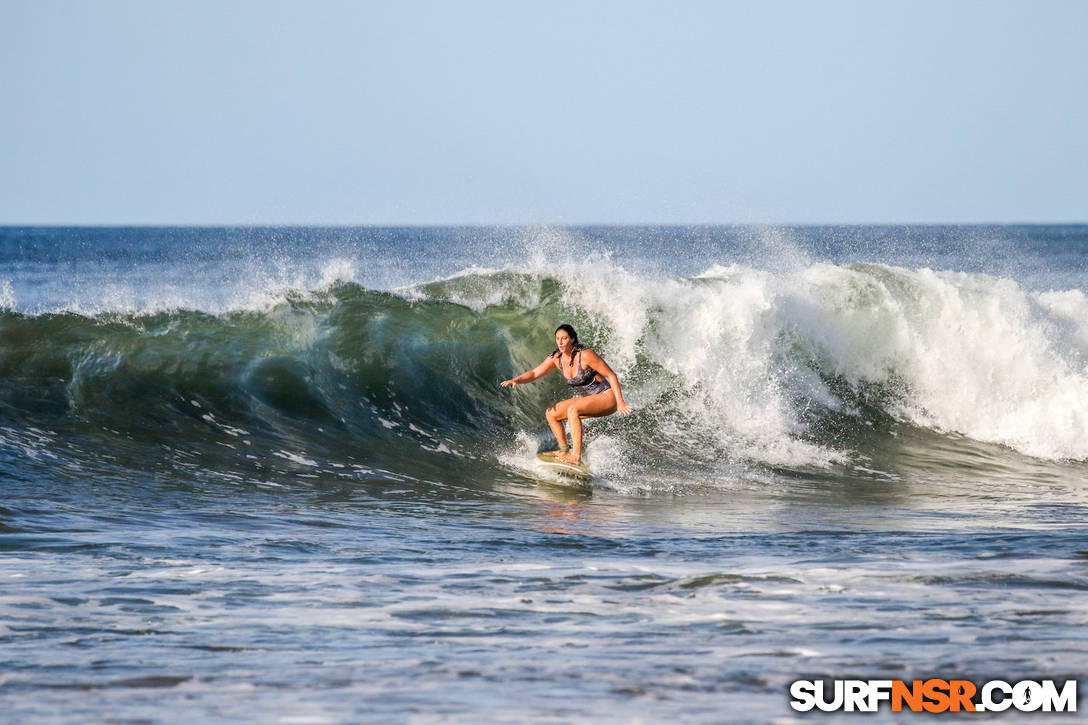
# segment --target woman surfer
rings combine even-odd
[[[571,325],[562,324],[555,331],[556,349],[541,363],[533,369],[501,383],[501,387],[514,387],[518,384],[534,381],[557,368],[578,396],[562,401],[546,410],[546,419],[559,445],[559,450],[545,455],[553,455],[555,460],[575,464],[580,464],[582,449],[582,429],[581,418],[606,416],[618,411],[623,415],[630,414],[630,408],[623,399],[617,376],[603,359],[593,351],[579,344],[577,334]],[[568,448],[562,422],[564,418],[568,421],[572,445]]]

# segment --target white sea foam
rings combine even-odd
[[[532,436],[523,431],[518,431],[514,438],[506,448],[498,453],[498,460],[503,464],[511,468],[524,472],[535,473],[539,471],[536,458],[537,442]]]
[[[0,279],[0,310],[7,309],[16,309],[16,298],[12,284],[10,280]]]
[[[623,376],[633,371],[641,355],[671,374],[687,395],[669,404],[686,418],[702,421],[699,429],[717,438],[719,447],[741,457],[756,459],[771,465],[823,465],[842,458],[837,452],[804,441],[798,435],[804,432],[794,400],[799,391],[806,399],[829,398],[821,384],[811,374],[784,363],[778,343],[782,328],[779,277],[755,270],[711,270],[717,276],[692,280],[642,277],[608,265],[601,259],[597,264],[578,266],[558,272],[567,287],[569,302],[588,323],[586,339],[597,345],[612,367]],[[652,403],[635,394],[630,401],[635,406]]]
[[[876,385],[886,392],[887,413],[917,425],[1004,445],[1029,455],[1052,459],[1086,459],[1088,454],[1088,300],[1080,290],[1029,293],[1012,280],[983,275],[875,265],[790,264],[775,272],[733,265],[714,265],[689,280],[630,273],[604,256],[520,270],[557,278],[564,286],[563,301],[582,337],[595,346],[624,380],[648,360],[663,369],[686,395],[674,396],[667,405],[690,420],[701,421],[698,432],[716,437],[723,451],[772,465],[823,465],[850,457],[853,453],[811,443],[805,420],[813,405],[850,414],[851,407],[828,387],[828,379],[840,379],[856,389]],[[654,405],[655,380],[627,386],[627,398],[634,407]]]
[[[1082,360],[1088,328],[1088,307],[1080,291],[1031,296],[1010,280],[977,275],[863,265],[844,267],[818,264],[778,279],[753,271],[726,277],[726,287],[710,295],[730,297],[689,316],[669,346],[680,370],[711,383],[712,396],[727,412],[726,421],[737,421],[747,413],[750,422],[736,426],[762,440],[798,432],[797,400],[827,402],[834,397],[810,370],[783,365],[781,353],[793,342],[817,359],[819,370],[842,377],[855,387],[869,382],[893,387],[900,395],[891,413],[917,424],[1004,445],[1037,457],[1088,458],[1088,379]],[[685,354],[692,338],[707,341]],[[761,409],[753,406],[753,392],[766,403]],[[1072,346],[1061,332],[1073,329]],[[716,339],[703,331],[720,329]]]

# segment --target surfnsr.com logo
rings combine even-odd
[[[822,711],[875,712],[886,702],[893,712],[909,711],[934,713],[953,712],[1001,712],[1011,708],[1023,712],[1077,712],[1077,680],[1067,680],[1059,687],[1053,680],[1008,682],[993,679],[979,687],[969,680],[935,679],[906,681],[898,680],[797,680],[790,685],[791,706],[795,711],[806,712],[815,708]]]

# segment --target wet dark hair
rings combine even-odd
[[[561,324],[556,329],[553,335],[558,333],[560,331],[564,331],[572,338],[572,355],[581,350],[585,349],[585,346],[579,343],[578,337],[577,333],[571,325],[567,324]],[[551,353],[550,358],[560,354],[558,347]]]

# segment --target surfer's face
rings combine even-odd
[[[556,344],[559,350],[565,353],[568,352],[571,346],[571,337],[566,331],[560,330],[555,337]]]

